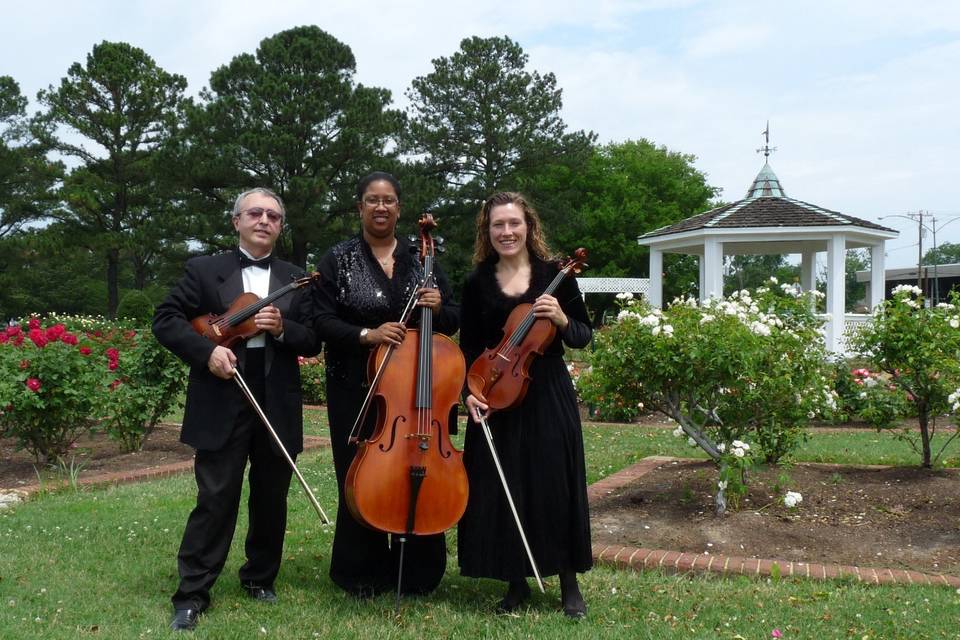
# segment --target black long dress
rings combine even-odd
[[[563,342],[574,349],[586,346],[592,338],[588,315],[575,280],[568,276],[554,293],[570,323],[530,368],[532,379],[521,407],[492,414],[489,422],[501,463],[540,573],[545,577],[563,572],[584,572],[592,566],[589,519],[582,434],[575,390],[563,359]],[[481,429],[476,425],[468,424],[464,448],[464,461],[469,479],[469,503],[458,529],[459,566],[463,575],[510,581],[533,575]],[[543,292],[559,271],[556,266],[531,257],[531,283],[526,293],[515,297],[504,294],[495,279],[496,257],[480,264],[467,278],[463,292],[460,343],[469,364],[487,348],[495,347],[502,338],[502,329],[508,316],[518,303],[531,303]]]
[[[333,246],[317,265],[323,279],[316,293],[317,333],[325,342],[326,381],[329,425],[339,494],[339,500],[330,571],[332,581],[345,590],[360,595],[369,595],[394,588],[396,584],[400,544],[389,546],[387,534],[370,529],[354,520],[344,500],[344,482],[357,447],[347,443],[349,433],[358,415],[367,392],[367,364],[370,348],[359,343],[361,328],[375,328],[388,321],[398,321],[409,298],[423,277],[423,268],[410,244],[399,238],[394,253],[393,277],[388,279],[361,235]],[[408,536],[405,550],[403,584],[405,593],[426,593],[434,589],[444,574],[446,563],[445,536]],[[435,272],[443,303],[441,311],[434,319],[434,330],[449,335],[458,331],[460,309],[452,301],[451,290],[441,270],[436,267]],[[359,437],[370,438],[375,421],[375,413],[371,410]],[[419,316],[415,312],[413,325]]]

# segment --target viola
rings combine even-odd
[[[452,411],[458,403],[466,368],[463,356],[457,345],[446,336],[432,333],[433,311],[421,306],[419,329],[409,329],[398,347],[381,344],[371,355],[367,371],[376,381],[372,402],[377,406],[376,422],[371,439],[359,441],[357,452],[346,476],[345,497],[351,514],[360,522],[376,530],[400,535],[403,543],[405,534],[426,535],[440,533],[455,525],[466,510],[468,483],[461,452],[450,441],[448,423]],[[435,246],[430,231],[436,226],[430,213],[420,219],[420,251],[425,273],[424,286],[431,286],[433,279]]]
[[[284,296],[317,280],[322,276],[317,272],[301,277],[262,298],[251,292],[246,292],[234,299],[227,311],[219,315],[212,313],[192,319],[190,324],[196,332],[217,344],[231,348],[237,343],[255,336],[261,332],[255,325],[254,317],[258,311]]]
[[[502,341],[494,348],[485,350],[472,364],[467,375],[467,385],[470,393],[489,407],[489,411],[510,409],[519,406],[526,394],[531,378],[529,374],[530,365],[554,340],[556,333],[556,325],[548,319],[534,317],[531,304],[525,303],[516,306],[508,317],[504,327]],[[587,250],[579,247],[574,253],[574,257],[562,264],[559,272],[543,293],[552,295],[564,278],[573,273],[580,273],[586,266]]]

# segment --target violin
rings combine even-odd
[[[192,319],[190,324],[196,332],[217,344],[231,348],[238,342],[254,337],[261,332],[255,325],[254,317],[257,312],[282,297],[317,280],[321,277],[320,273],[316,272],[297,279],[262,298],[251,292],[243,293],[235,299],[224,313],[219,315],[212,313]]]
[[[472,364],[467,375],[467,385],[470,393],[489,407],[489,411],[510,409],[519,406],[526,394],[530,381],[529,368],[534,359],[542,354],[555,338],[557,328],[555,324],[546,318],[534,317],[531,304],[525,303],[516,306],[508,317],[504,327],[502,341],[494,348],[485,350]],[[562,264],[559,272],[543,293],[549,295],[553,293],[566,276],[572,273],[579,274],[586,266],[587,250],[579,247],[567,262]]]
[[[464,357],[456,344],[446,336],[433,333],[433,310],[421,306],[419,329],[408,329],[400,346],[380,344],[371,355],[367,372],[377,380],[373,401],[379,410],[371,439],[359,441],[357,453],[347,473],[344,492],[349,510],[356,520],[376,530],[400,535],[403,544],[405,534],[425,535],[442,533],[458,522],[467,507],[468,483],[461,452],[450,443],[448,423],[452,410],[458,403],[466,369]],[[431,214],[425,214],[420,220],[420,251],[424,266],[424,286],[430,286],[434,277],[434,242],[429,232],[436,226]]]

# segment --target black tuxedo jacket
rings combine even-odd
[[[153,322],[153,331],[159,342],[190,365],[185,411],[180,440],[196,449],[217,450],[225,444],[240,411],[248,403],[235,381],[218,378],[208,370],[207,362],[216,344],[196,333],[190,324],[191,319],[211,313],[221,315],[244,290],[238,252],[234,251],[213,256],[196,257],[188,261],[184,275],[156,310]],[[308,294],[311,284],[282,297],[273,303],[282,313],[284,333],[282,342],[265,333],[265,396],[262,407],[291,456],[302,451],[302,407],[298,355],[316,355],[320,349],[313,327],[312,296]],[[270,288],[272,292],[290,283],[292,279],[304,275],[302,270],[287,262],[276,260],[271,265]],[[235,347],[239,370],[244,373],[246,346],[242,343]]]

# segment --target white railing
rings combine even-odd
[[[870,322],[872,317],[870,314],[857,314],[849,313],[844,315],[844,321],[841,336],[841,354],[845,356],[855,355],[849,345],[849,339],[859,327]],[[821,329],[825,334],[827,326],[825,322]],[[820,314],[820,318],[826,318],[825,314]]]

